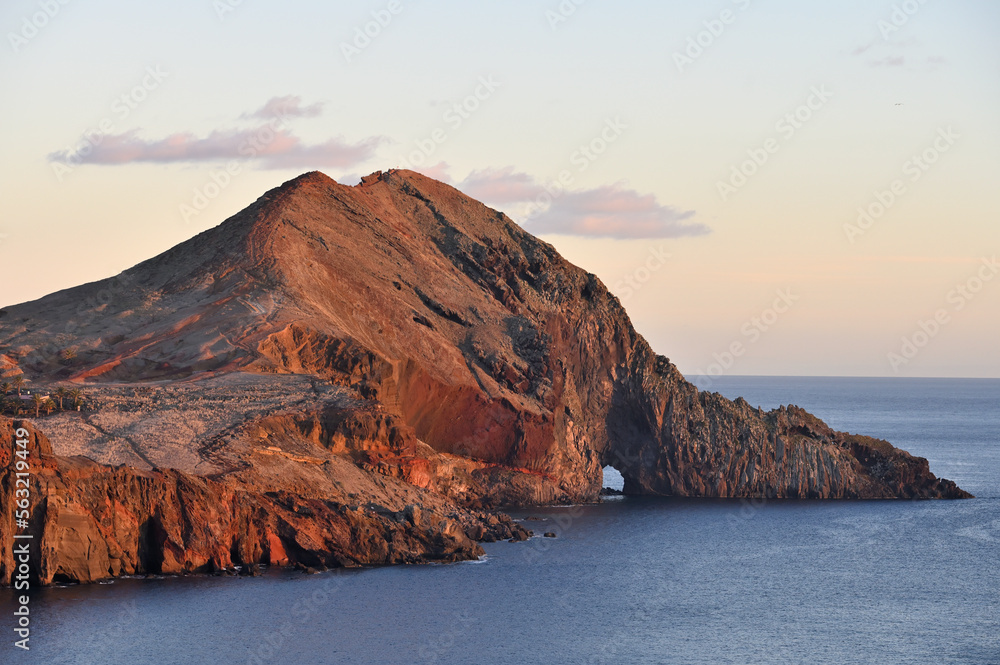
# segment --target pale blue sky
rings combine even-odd
[[[407,2],[369,45],[347,61],[341,46],[390,2],[282,2],[245,0],[220,17],[213,0],[142,3],[106,0],[71,0],[34,33],[21,33],[45,2],[8,0],[0,8],[3,151],[0,178],[0,262],[21,264],[31,277],[5,280],[0,297],[3,305],[113,274],[224,220],[276,184],[315,168],[341,180],[399,165],[441,128],[444,138],[424,165],[475,191],[601,278],[622,298],[640,332],[686,372],[706,371],[716,362],[733,374],[806,374],[999,376],[1000,278],[987,280],[971,298],[953,296],[1000,247],[996,185],[1000,171],[1000,5],[992,0],[808,3],[789,0],[643,3],[588,0],[553,28],[547,12],[559,12],[560,2]],[[267,121],[250,117],[270,100],[289,97],[315,112],[289,119],[286,139],[269,144],[270,161],[239,159],[240,173],[195,217],[181,212],[226,164],[224,156]],[[57,178],[53,156],[70,149],[104,120],[108,133],[90,160]],[[851,241],[845,229],[897,179],[905,187],[886,213]],[[777,149],[751,177],[723,199],[718,183],[770,140]],[[571,174],[570,190],[541,212],[516,196],[533,196],[563,171]],[[729,22],[681,72],[674,58],[726,11]],[[903,363],[904,338],[922,343],[920,324],[943,308],[949,321]],[[618,127],[605,151],[581,170],[579,148],[601,136],[610,121]],[[776,125],[807,102],[815,89],[825,92],[793,134]],[[893,20],[894,5],[917,10],[885,39],[878,25]],[[927,149],[936,160],[913,181],[905,162]],[[761,331],[779,290],[799,298]],[[481,97],[459,126],[447,109],[478,91]],[[146,79],[147,87],[125,116],[121,99]],[[650,252],[669,252],[671,259],[647,274]],[[742,352],[728,364],[725,353],[736,343]],[[157,83],[147,68],[167,74]]]

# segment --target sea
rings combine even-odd
[[[966,501],[757,501],[614,497],[601,504],[520,511],[513,514],[539,535],[524,543],[488,543],[484,559],[460,564],[372,568],[310,575],[274,570],[259,578],[187,577],[119,580],[106,584],[33,590],[30,653],[14,648],[11,592],[2,591],[0,663],[133,665],[270,663],[289,664],[707,664],[871,664],[1000,665],[1000,380],[744,377],[712,378],[711,390],[770,409],[790,402],[805,407],[837,429],[878,436],[930,461],[931,470],[977,495]],[[621,484],[621,477],[609,468],[605,485]]]

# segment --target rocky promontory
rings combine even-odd
[[[39,579],[88,581],[128,573],[204,571],[261,563],[325,566],[453,560],[478,556],[477,540],[524,537],[524,530],[489,509],[598,500],[605,464],[623,473],[626,494],[719,497],[822,498],[962,498],[970,495],[929,472],[928,464],[880,440],[836,432],[795,406],[764,413],[745,402],[699,391],[636,333],[620,303],[595,276],[573,265],[504,216],[441,183],[406,170],[369,175],[352,188],[313,172],[284,184],[225,222],[113,278],[0,310],[0,366],[7,377],[22,373],[30,385],[83,385],[93,397],[89,410],[57,414],[35,422],[0,420],[1,443],[9,451],[15,429],[24,426],[41,460],[32,508],[40,542]],[[6,548],[13,524],[0,516],[0,536]],[[0,481],[6,506],[13,486],[9,470]],[[3,550],[0,580],[10,581],[9,551]]]

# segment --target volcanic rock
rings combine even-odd
[[[318,567],[463,559],[479,555],[477,540],[526,538],[526,530],[502,516],[492,524],[488,508],[598,501],[605,464],[623,473],[625,494],[721,497],[818,498],[962,498],[969,494],[930,473],[927,462],[872,438],[839,433],[795,406],[764,413],[745,402],[699,391],[636,333],[620,303],[595,276],[571,264],[506,217],[444,184],[408,171],[387,171],[348,188],[315,171],[284,184],[223,223],[119,275],[4,309],[0,324],[0,351],[4,375],[23,373],[31,384],[85,386],[89,408],[28,423],[4,421],[2,445],[10,449],[16,427],[25,427],[40,458],[32,508],[39,541],[38,578],[88,581],[131,572],[192,572],[261,564]],[[0,538],[8,548],[13,524],[2,516]],[[12,563],[4,549],[0,579],[9,583]],[[13,486],[10,470],[0,482],[7,501]]]

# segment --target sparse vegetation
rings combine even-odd
[[[19,376],[10,381],[0,382],[0,414],[14,417],[34,415],[36,418],[58,412],[70,410],[78,410],[84,404],[84,393],[79,389],[71,389],[61,386],[51,393],[45,389],[29,391],[25,388],[23,376]]]
[[[59,410],[63,410],[64,406],[64,398],[68,395],[69,391],[65,387],[61,386],[55,391],[56,398],[58,399]]]

